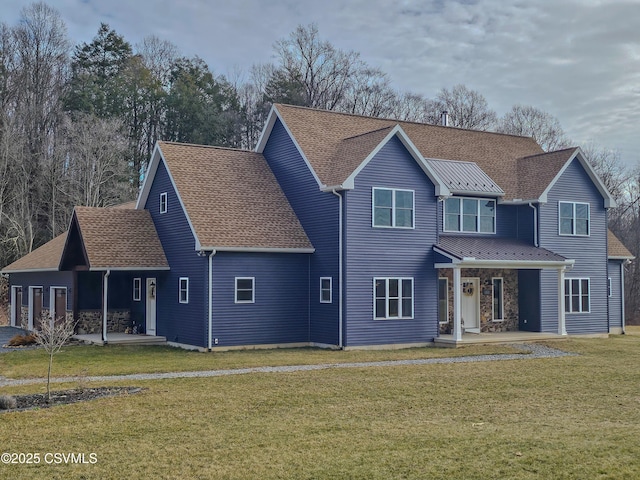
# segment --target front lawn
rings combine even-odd
[[[361,479],[541,479],[640,478],[640,337],[628,335],[608,339],[570,340],[550,345],[575,352],[580,356],[506,361],[251,374],[203,379],[179,379],[122,383],[147,388],[140,393],[36,411],[0,414],[0,436],[4,452],[65,452],[95,453],[96,463],[79,464],[0,465],[0,478],[84,478]],[[354,354],[350,361],[368,360],[373,352],[325,352]],[[12,393],[32,391],[43,386],[11,387]]]

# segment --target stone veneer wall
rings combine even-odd
[[[78,312],[78,323],[76,329],[79,334],[89,334],[102,332],[103,314],[103,310],[82,310]],[[131,325],[130,310],[109,310],[107,313],[107,333],[120,332],[124,332]]]
[[[480,278],[480,318],[481,332],[496,332],[519,331],[518,282],[518,271],[502,269],[461,269],[461,277]],[[492,280],[495,276],[503,278],[503,301],[504,317],[503,321],[493,321],[492,303],[493,295]],[[448,277],[449,322],[440,324],[440,334],[451,334],[453,329],[453,292],[452,269],[442,269],[438,271],[439,278]],[[490,293],[483,293],[488,289]],[[484,284],[488,281],[489,285]]]

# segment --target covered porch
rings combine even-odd
[[[567,336],[564,307],[564,276],[567,269],[572,267],[573,261],[547,250],[513,239],[487,237],[441,236],[439,243],[433,247],[437,258],[434,268],[438,269],[439,283],[438,296],[439,306],[440,335],[435,342],[454,346],[466,343],[491,343],[518,342]],[[551,294],[557,302],[552,318],[547,311],[544,320],[540,308],[542,291],[549,292],[549,288],[542,288],[540,270],[556,270],[558,281]],[[551,320],[554,326],[552,330],[548,327]]]

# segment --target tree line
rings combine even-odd
[[[161,140],[244,148],[254,148],[273,102],[278,102],[356,114],[438,124],[443,111],[448,111],[451,126],[531,136],[548,152],[571,145],[557,118],[531,105],[515,105],[500,118],[481,93],[462,85],[442,88],[432,99],[417,93],[396,91],[385,72],[363,61],[358,52],[341,50],[320,36],[316,25],[300,26],[273,45],[275,62],[254,65],[228,76],[214,74],[200,57],[184,57],[173,43],[152,35],[133,46],[107,24],[101,23],[93,40],[72,46],[67,35],[66,26],[58,11],[41,1],[24,8],[16,25],[0,24],[0,266],[4,266],[66,230],[74,205],[108,206],[135,199],[155,142]],[[610,213],[610,226],[636,255],[640,250],[640,174],[638,168],[626,167],[617,152],[590,145],[583,149],[619,203]],[[626,279],[632,293],[627,303],[630,312],[637,310],[640,291],[640,271],[633,263]]]

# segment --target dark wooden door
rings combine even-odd
[[[12,320],[12,325],[17,327],[21,327],[22,317],[22,287],[15,287],[15,303],[13,311],[14,317]]]
[[[58,324],[64,322],[66,314],[66,306],[67,302],[66,293],[66,289],[62,288],[54,288],[54,299],[55,297],[54,306],[54,315],[55,323]]]
[[[33,326],[35,330],[40,330],[41,326],[42,304],[42,287],[37,287],[32,289],[32,312]]]

